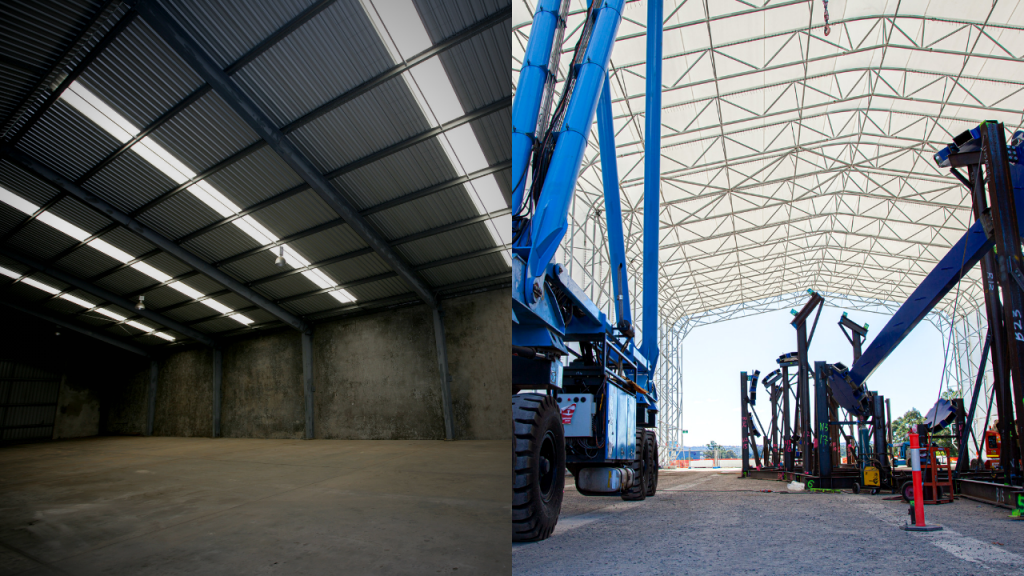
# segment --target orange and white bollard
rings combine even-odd
[[[923,483],[922,478],[920,453],[919,434],[910,432],[909,436],[914,494],[914,515],[915,523],[913,526],[909,524],[905,525],[901,528],[907,531],[919,531],[926,532],[943,530],[940,525],[926,525],[924,513]]]

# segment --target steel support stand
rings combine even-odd
[[[741,386],[741,436],[742,440],[741,451],[741,477],[747,477],[749,474],[749,444],[750,440],[749,425],[749,413],[747,393],[746,389],[748,382],[748,377],[746,372],[741,372],[740,376]]]

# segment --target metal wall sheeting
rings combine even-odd
[[[0,360],[0,442],[7,442],[19,440],[48,439],[52,437],[61,380],[60,376],[32,367],[6,360]]]

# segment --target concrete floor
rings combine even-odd
[[[580,574],[597,575],[776,574],[898,574],[902,575],[969,574],[1024,574],[1024,523],[1008,520],[1009,510],[965,500],[939,506],[926,506],[926,519],[944,526],[945,531],[930,534],[910,533],[898,529],[907,519],[907,504],[883,500],[891,494],[779,494],[786,489],[786,483],[738,478],[736,472],[662,472],[658,496],[643,502],[623,502],[619,499],[580,497],[568,477],[561,518],[553,536],[541,543],[517,544],[511,548],[514,575]]]
[[[508,491],[508,446],[506,441],[372,441],[105,437],[0,447],[0,575],[99,574],[495,574],[510,571],[511,512]]]

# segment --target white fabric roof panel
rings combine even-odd
[[[973,221],[970,198],[954,178],[934,165],[931,155],[958,134],[985,120],[1003,121],[1010,134],[1024,123],[1020,99],[1024,87],[1024,8],[1019,1],[977,2],[831,0],[828,6],[832,31],[825,36],[822,0],[778,0],[757,4],[735,0],[666,0],[663,75],[661,230],[662,302],[669,324],[685,316],[808,289],[901,303]],[[612,95],[628,254],[638,277],[641,247],[645,103],[646,1],[628,2],[612,58]],[[603,191],[596,128],[581,171],[574,212],[579,223],[591,207],[603,211]],[[517,82],[535,1],[513,1],[512,79]],[[561,70],[563,77],[585,13],[585,1],[572,0]],[[972,310],[981,302],[981,291],[966,281],[961,291],[960,310]]]

